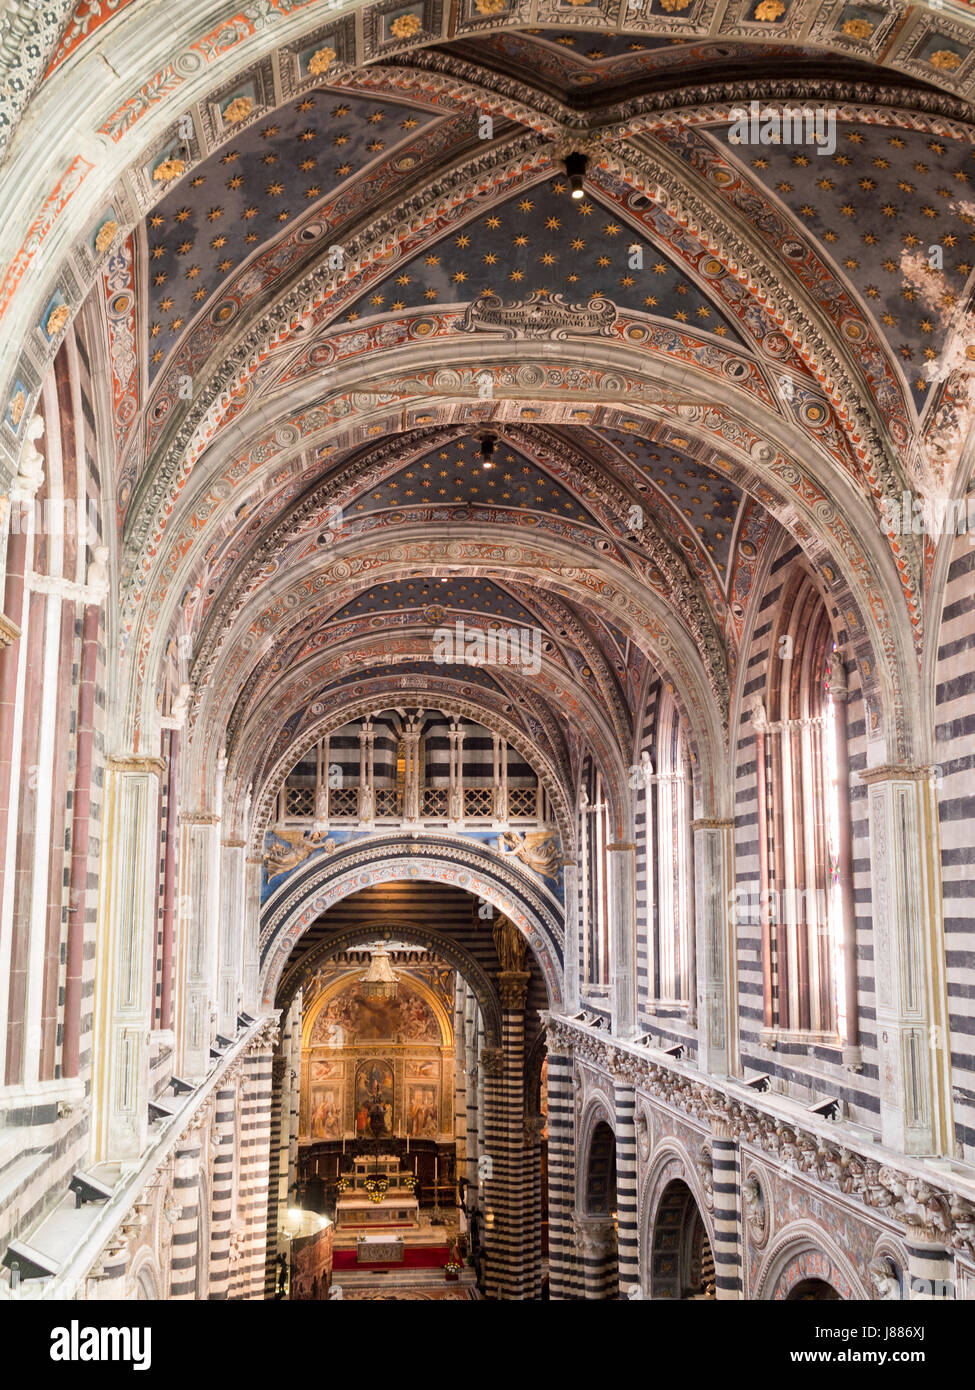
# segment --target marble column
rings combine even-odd
[[[211,1134],[210,1202],[211,1208],[210,1226],[208,1298],[214,1301],[224,1301],[229,1297],[231,1231],[233,1219],[233,1207],[237,1087],[225,1077],[214,1096],[214,1113]]]
[[[610,885],[612,1000],[613,1033],[620,1039],[631,1039],[637,1034],[636,951],[636,847],[634,843],[608,843]]]
[[[93,1047],[93,1148],[96,1161],[134,1158],[144,1150],[147,1135],[149,1090],[149,1033],[152,1029],[157,909],[159,779],[165,765],[159,757],[115,756],[108,760],[105,787]]]
[[[245,844],[244,840],[231,839],[222,841],[221,869],[218,1001],[218,1030],[227,1037],[234,1037],[236,1032],[236,1020],[243,989],[245,861]]]
[[[173,1301],[192,1300],[197,1297],[198,1269],[200,1254],[200,1226],[202,1215],[200,1208],[200,1162],[204,1139],[203,1127],[209,1115],[202,1114],[195,1117],[194,1126],[181,1137],[175,1155],[174,1178],[172,1186],[173,1196],[179,1208],[172,1235],[170,1258],[170,1280],[169,1299]]]
[[[737,952],[733,905],[733,819],[697,819],[692,824],[694,838],[695,914],[699,1047],[698,1064],[701,1070],[716,1075],[736,1075],[738,1068],[737,1022]]]
[[[940,1301],[955,1298],[953,1279],[954,1263],[952,1255],[945,1245],[944,1237],[935,1230],[922,1227],[914,1231],[906,1240],[908,1260],[908,1298],[913,1301]]]
[[[464,1039],[465,1115],[465,1165],[464,1174],[468,1183],[468,1206],[478,1205],[477,1195],[478,1183],[477,1161],[479,1156],[478,1115],[478,1005],[473,993],[465,981],[464,986]]]
[[[576,1250],[582,1264],[584,1297],[588,1300],[616,1299],[620,1293],[617,1269],[617,1245],[615,1228],[611,1217],[600,1215],[589,1215],[577,1212],[574,1219],[574,1234]]]
[[[877,1039],[880,1058],[880,1117],[883,1144],[909,1154],[953,1154],[953,1136],[944,935],[940,883],[938,820],[934,786],[928,767],[881,766],[860,774],[868,788]]]
[[[192,1079],[205,1077],[210,1065],[209,1050],[216,1032],[216,1009],[219,948],[219,816],[208,811],[180,814],[181,839],[180,854],[181,886],[179,925],[178,976],[180,983],[177,1002],[178,1034],[181,1049],[180,1066],[183,1074]]]
[[[259,974],[260,970],[260,915],[263,860],[259,857],[246,856],[245,863],[243,918],[243,1004],[244,1010],[252,1016],[257,1016],[261,1010]]]
[[[83,611],[77,706],[75,767],[71,821],[71,862],[69,876],[69,902],[65,962],[65,982],[61,1070],[64,1077],[76,1077],[79,1073],[84,947],[88,901],[88,886],[95,719],[95,686],[101,606],[107,590],[105,564],[108,554],[107,547],[98,546],[88,573],[90,599]]]
[[[851,1068],[862,1065],[858,1011],[858,986],[853,838],[850,791],[850,770],[847,716],[848,686],[846,668],[834,654],[830,657],[829,688],[833,711],[837,790],[837,868],[840,897],[839,950],[842,978],[837,983],[837,996],[840,1003],[840,1020],[844,1049],[844,1063]]]
[[[573,1216],[575,1192],[575,1116],[572,1086],[572,1058],[570,1052],[558,1050],[557,1039],[549,1027],[548,1066],[548,1208],[550,1295],[551,1300],[563,1300],[581,1296],[577,1286],[578,1260],[573,1238]]]
[[[246,1053],[241,1076],[241,1150],[239,1160],[238,1191],[239,1195],[238,1214],[243,1230],[234,1277],[234,1296],[246,1300],[263,1300],[264,1294],[269,1185],[272,1091],[272,1058],[278,1030],[276,1021],[269,1021],[255,1036]]]
[[[580,1010],[580,951],[579,871],[576,861],[563,861],[565,914],[564,943],[564,1012],[570,1016]]]
[[[637,1183],[637,1154],[635,1120],[636,1092],[626,1075],[617,1075],[614,1082],[616,1153],[617,1247],[619,1293],[626,1298],[631,1287],[640,1282]]]
[[[725,1120],[713,1117],[711,1124],[711,1186],[713,1194],[714,1256],[716,1282],[716,1299],[721,1300],[741,1300],[742,1286],[740,1263],[740,1201],[738,1187],[736,1147],[730,1126]]]

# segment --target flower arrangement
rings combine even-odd
[[[351,1186],[351,1182],[349,1178],[340,1178],[337,1183],[337,1190],[340,1194],[346,1192]]]
[[[410,1173],[405,1175],[401,1178],[401,1186],[411,1191],[414,1190],[417,1185],[418,1180],[415,1174]]]
[[[365,1189],[371,1202],[380,1203],[384,1198],[389,1186],[389,1178],[383,1175],[366,1178]]]

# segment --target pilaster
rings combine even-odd
[[[148,1035],[152,1027],[156,929],[159,778],[165,764],[157,757],[110,757],[106,773],[98,944],[96,959],[96,1012],[93,1043],[93,1146],[96,1161],[133,1158],[144,1149],[148,1128],[149,1068]]]
[[[860,774],[868,787],[876,1004],[877,1042],[880,1058],[881,1137],[886,1145],[909,1154],[952,1154],[952,1116],[944,937],[940,881],[937,810],[933,783],[928,768],[884,765]]]
[[[698,1010],[699,1068],[712,1075],[735,1075],[739,1070],[737,1023],[737,953],[733,911],[733,819],[698,819],[691,823],[694,836],[695,912]]]

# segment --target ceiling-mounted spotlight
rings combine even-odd
[[[588,156],[581,152],[576,151],[568,153],[565,157],[565,172],[569,179],[572,199],[581,199],[584,195],[583,181],[587,171],[589,161]]]
[[[493,458],[498,439],[496,435],[488,431],[480,437],[480,451],[483,469],[489,469],[493,467]]]

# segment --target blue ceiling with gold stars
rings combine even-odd
[[[936,357],[945,339],[947,313],[961,300],[975,264],[975,147],[968,143],[905,130],[838,124],[835,153],[819,154],[815,147],[726,147],[743,160],[756,178],[795,214],[870,311],[910,382],[916,405],[922,406],[930,386],[922,368]],[[924,298],[901,265],[905,252],[937,260],[939,251],[947,284],[944,316]]]
[[[484,293],[495,293],[506,301],[525,299],[534,292],[562,295],[567,301],[586,303],[591,297],[606,296],[619,307],[694,326],[695,330],[742,343],[736,331],[705,294],[660,250],[620,220],[617,213],[604,205],[588,187],[582,200],[572,200],[565,177],[554,177],[512,198],[437,242],[433,247],[409,260],[358,299],[346,318],[350,321],[380,313],[471,301]]]
[[[478,440],[469,436],[440,447],[406,466],[400,473],[374,488],[347,509],[352,513],[368,513],[421,506],[446,506],[471,503],[545,512],[583,523],[598,524],[585,507],[565,489],[501,436],[490,469],[485,469]]]
[[[424,619],[437,626],[451,621],[454,613],[476,613],[524,626],[530,626],[537,620],[528,610],[494,582],[483,578],[445,578],[429,577],[383,584],[365,592],[334,614],[330,621],[337,623],[353,617],[421,610]]]
[[[329,195],[432,121],[430,114],[394,102],[314,90],[298,101],[277,109],[271,119],[251,125],[199,167],[196,173],[165,197],[147,218],[149,370],[153,378],[184,327],[211,302],[228,275],[322,197]]]
[[[498,677],[515,668],[501,667],[486,667],[446,663],[440,664],[432,661],[428,662],[413,661],[370,665],[366,671],[361,669],[344,676],[334,682],[332,687],[343,687],[363,681],[367,676],[370,681],[384,677],[400,679],[405,676],[426,677],[436,681],[449,680],[480,686],[508,694]]]
[[[593,430],[587,432],[601,457],[611,457],[597,445],[611,445],[629,459],[651,485],[648,497],[659,499],[678,512],[719,573],[724,577],[731,554],[732,541],[743,494],[725,475],[704,465],[679,448],[655,443],[632,435],[620,435],[613,431]],[[691,537],[679,533],[674,537],[683,550],[690,549]]]

